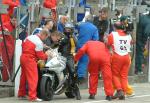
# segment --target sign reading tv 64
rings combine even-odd
[[[7,10],[9,6],[8,5],[0,4],[0,14],[7,14],[9,12]]]

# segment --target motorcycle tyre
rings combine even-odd
[[[40,96],[43,100],[48,101],[52,100],[53,98],[53,94],[54,96],[53,91],[53,90],[52,86],[47,89],[47,88],[50,84],[51,81],[49,77],[43,76],[40,83],[40,92],[41,96]]]

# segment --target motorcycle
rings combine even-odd
[[[65,94],[68,98],[72,98],[76,97],[77,100],[82,99],[80,98],[82,97],[77,97],[78,94],[80,96],[80,92],[79,90],[78,83],[76,82],[74,87],[71,83],[77,81],[77,75],[75,81],[72,81],[71,76],[68,69],[69,69],[66,65],[66,58],[62,56],[61,55],[58,51],[57,49],[53,50],[51,49],[52,52],[55,56],[51,59],[49,59],[44,68],[40,70],[40,75],[38,91],[39,95],[40,98],[47,101],[52,100],[54,95],[59,95],[63,93],[65,93]]]

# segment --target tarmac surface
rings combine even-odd
[[[140,83],[138,84],[134,84],[132,85],[135,91],[135,96],[126,98],[125,100],[116,100],[118,99],[110,101],[105,100],[105,97],[103,88],[98,88],[98,92],[96,96],[95,100],[89,100],[88,98],[89,94],[88,93],[88,89],[82,89],[81,92],[82,100],[70,99],[66,98],[65,94],[59,95],[54,96],[53,100],[49,101],[44,101],[40,103],[150,103],[150,83]],[[30,101],[26,100],[21,100],[16,97],[11,97],[7,98],[0,98],[0,103],[27,103]]]

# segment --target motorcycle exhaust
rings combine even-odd
[[[53,93],[56,95],[62,94],[65,90],[63,87],[65,86],[63,85]]]

